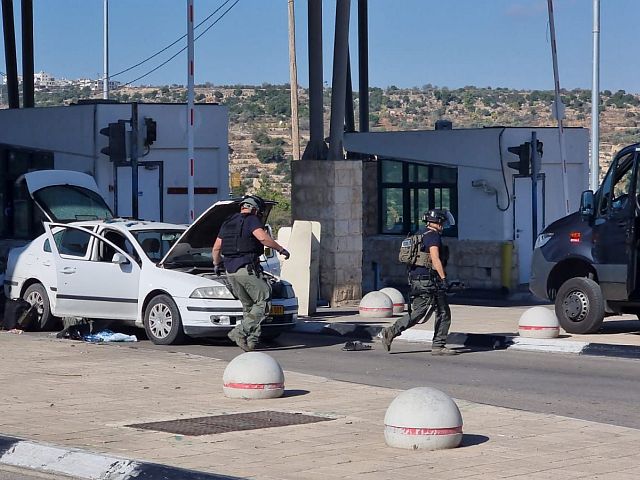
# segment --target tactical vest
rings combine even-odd
[[[252,255],[256,258],[264,253],[264,247],[255,237],[252,232],[244,231],[244,223],[247,216],[239,213],[236,213],[222,224],[221,228],[222,248],[222,255],[226,257],[238,257],[248,255]]]
[[[409,266],[416,266],[428,268],[432,268],[432,260],[429,252],[422,251],[422,242],[424,233],[410,235],[402,241],[399,253],[399,261],[408,265]]]

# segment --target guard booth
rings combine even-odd
[[[398,259],[384,260],[378,253],[382,251],[397,251],[396,245],[403,236],[422,227],[420,219],[423,212],[431,208],[449,208],[457,220],[456,228],[445,230],[444,237],[452,252],[452,262],[448,269],[448,276],[462,278],[468,285],[483,288],[499,288],[503,277],[502,250],[504,243],[513,245],[511,288],[529,282],[531,258],[535,237],[546,225],[565,215],[562,170],[557,128],[531,127],[494,127],[476,129],[452,129],[404,132],[378,132],[345,134],[345,147],[348,151],[371,156],[376,161],[363,163],[363,177],[375,176],[376,181],[364,181],[363,201],[364,219],[363,283],[370,288],[386,277],[404,277],[405,273],[392,266]],[[577,210],[581,192],[588,187],[588,130],[581,128],[565,128],[569,203],[571,211]],[[539,170],[534,179],[530,173],[531,137],[538,140]],[[533,228],[534,211],[537,225]],[[537,192],[534,201],[533,186]]]
[[[2,260],[11,246],[22,243],[37,236],[41,231],[40,218],[19,178],[23,174],[32,170],[54,169],[75,170],[92,175],[96,180],[102,195],[116,215],[124,217],[132,216],[132,177],[130,155],[132,104],[95,102],[59,107],[0,110],[0,272],[4,270]],[[189,168],[187,153],[187,109],[185,104],[154,104],[137,104],[140,129],[138,168],[138,217],[142,219],[179,223],[188,223],[188,196],[187,187]],[[197,215],[214,203],[229,196],[228,125],[227,107],[214,104],[196,104],[195,109],[195,209]],[[109,124],[123,124],[125,158],[121,161],[113,161],[114,140],[109,135]],[[155,139],[145,147],[145,118],[155,122]],[[111,153],[111,157],[102,151]]]

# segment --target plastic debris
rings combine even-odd
[[[365,344],[359,341],[347,341],[341,350],[346,351],[358,351],[369,350],[373,349],[371,345]]]
[[[108,330],[103,330],[96,333],[83,336],[82,339],[87,342],[93,343],[110,342],[138,342],[136,335],[128,335],[120,333],[117,333],[107,329]]]

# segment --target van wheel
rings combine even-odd
[[[150,301],[145,310],[144,323],[145,330],[148,337],[154,344],[159,345],[179,344],[183,341],[185,336],[183,330],[179,311],[174,301],[169,295],[162,294],[156,296]]]
[[[23,295],[23,299],[32,305],[36,305],[38,318],[37,325],[33,326],[34,329],[40,331],[45,331],[52,330],[57,326],[59,319],[53,316],[51,312],[49,300],[44,286],[39,283],[34,283],[26,289]]]
[[[568,280],[559,288],[555,303],[555,312],[562,328],[569,333],[584,334],[598,332],[604,320],[604,300],[600,287],[595,281],[585,277],[576,277]]]

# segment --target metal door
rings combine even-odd
[[[514,221],[513,219],[514,233],[514,241],[516,245],[518,258],[518,284],[528,284],[530,279],[532,254],[534,245],[534,236],[541,232],[545,225],[545,217],[544,174],[539,174],[537,178],[537,228],[535,234],[532,229],[532,189],[530,177],[514,177],[512,187],[514,194],[513,201]]]
[[[163,221],[162,177],[162,162],[138,162],[138,218],[146,220]],[[130,166],[118,166],[116,169],[116,215],[123,217],[128,217],[132,216],[132,210],[131,206],[132,200],[131,190],[132,184]]]

